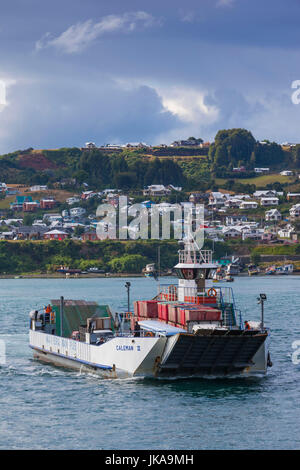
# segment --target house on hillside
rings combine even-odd
[[[40,202],[40,208],[43,209],[47,210],[52,209],[56,206],[56,201],[54,199],[50,199],[50,198],[48,199],[42,199]]]
[[[98,194],[96,193],[95,192],[90,190],[91,191],[86,191],[82,192],[81,197],[82,200],[88,200],[96,196]]]
[[[84,232],[81,237],[82,237],[82,240],[87,241],[94,241],[98,240],[97,234],[95,230],[89,230],[85,232]]]
[[[65,239],[68,237],[68,233],[62,230],[54,229],[55,230],[51,230],[44,233],[43,238],[47,240],[60,240],[60,241]]]
[[[245,223],[249,220],[248,219],[245,215],[233,215],[231,216],[226,216],[225,222],[227,226],[237,225],[237,224],[241,223]]]
[[[296,232],[295,233],[295,229],[292,225],[288,224],[286,226],[278,230],[278,236],[281,238],[292,238],[292,237]]]
[[[207,193],[191,193],[189,197],[189,202],[194,203],[194,204],[207,202],[207,201],[209,197]]]
[[[36,212],[40,206],[40,205],[39,201],[25,201],[23,204],[23,212]]]
[[[78,196],[75,196],[71,197],[67,199],[66,198],[66,202],[68,205],[72,205],[80,202],[80,198]]]
[[[258,203],[254,201],[243,201],[239,207],[240,209],[245,210],[253,209],[257,209],[258,205]]]
[[[276,197],[262,197],[260,201],[260,205],[263,206],[274,206],[278,205],[279,201],[280,200]]]
[[[151,185],[149,186],[143,190],[143,195],[154,196],[162,196],[167,195],[171,193],[171,190],[166,187],[163,185]]]
[[[239,208],[242,202],[243,202],[242,200],[238,198],[233,197],[231,198],[226,200],[224,204],[225,207],[232,208]]]
[[[38,226],[33,226],[23,226],[16,228],[16,235],[17,239],[21,240],[32,239],[39,240],[43,238],[44,233],[48,231],[48,227]]]
[[[271,209],[265,213],[265,219],[266,221],[270,221],[277,222],[282,219],[282,216],[278,209]]]
[[[260,174],[265,174],[270,172],[270,168],[254,168],[254,172]]]
[[[285,170],[283,171],[282,172],[281,170],[280,175],[285,176],[293,176],[294,174],[294,172],[290,170]]]
[[[76,208],[71,208],[69,212],[70,212],[70,217],[82,217],[86,212],[86,210],[84,208],[80,207],[74,207]]]
[[[15,201],[10,204],[10,209],[16,211],[22,211],[23,209],[23,204],[26,202],[33,202],[32,197],[30,196],[16,196],[16,197]]]
[[[36,185],[31,187],[30,186],[30,191],[33,192],[37,192],[44,191],[48,190],[48,189],[47,185]]]
[[[209,204],[207,204],[211,207],[219,208],[224,206],[226,201],[229,199],[230,199],[231,195],[227,193],[215,192],[211,192],[209,195]]]
[[[222,232],[224,239],[234,238],[238,238],[242,236],[242,232],[240,228],[241,227],[237,227],[233,226],[231,227],[223,227]]]
[[[298,218],[300,215],[300,204],[295,204],[289,211],[291,219],[292,218]]]
[[[295,201],[300,201],[300,193],[294,193],[288,192],[287,195],[287,200],[292,202]]]

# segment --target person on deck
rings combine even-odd
[[[52,311],[52,309],[49,303],[45,308],[45,323],[50,323],[50,314]]]
[[[135,321],[134,332],[134,337],[140,337],[140,326],[137,321]]]
[[[251,329],[250,325],[248,321],[245,321],[244,324],[244,329],[246,330],[250,330]]]

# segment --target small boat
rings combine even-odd
[[[293,264],[287,264],[285,265],[276,267],[276,274],[281,275],[287,275],[293,273],[294,268]]]
[[[251,276],[256,275],[260,272],[259,268],[255,265],[253,264],[249,264],[248,267],[248,275]]]
[[[268,275],[272,275],[276,274],[276,268],[275,266],[271,266],[267,268],[266,267],[265,274]]]
[[[147,264],[145,268],[144,267],[142,271],[143,273],[146,277],[152,277],[156,279],[158,276],[157,269],[156,271],[155,263],[150,263],[152,264]]]
[[[286,274],[292,274],[294,269],[294,265],[292,264],[285,264],[283,267],[283,273]]]

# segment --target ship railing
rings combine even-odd
[[[178,295],[177,286],[174,284],[162,284],[164,285],[160,285],[160,291],[155,298],[155,300],[168,301],[178,301]]]
[[[212,251],[210,250],[190,251],[188,250],[180,250],[179,253],[179,263],[190,264],[199,264],[204,263],[208,264],[213,262],[212,259]]]
[[[120,332],[116,332],[115,335],[117,337],[129,338],[136,337],[157,337],[161,335],[166,335],[168,331],[164,330],[160,330],[155,332],[143,330],[131,330],[133,331]],[[151,333],[150,335],[148,334]]]
[[[219,301],[221,308],[225,315],[226,310],[231,304],[232,308],[232,314],[229,315],[228,325],[229,327],[236,326],[238,321],[240,328],[242,328],[242,318],[241,311],[237,308],[234,296],[232,287],[216,287],[217,295],[217,300]]]

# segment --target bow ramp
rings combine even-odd
[[[266,339],[267,333],[242,332],[239,330],[231,330],[231,331],[219,329],[211,331],[208,335],[201,331],[196,334],[179,333],[169,338],[157,372],[157,376],[179,375],[177,376],[194,375],[234,375],[253,365],[252,359]]]

